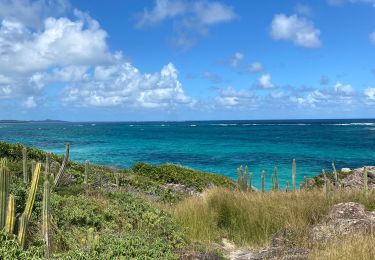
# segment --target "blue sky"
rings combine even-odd
[[[151,1],[97,1],[37,0],[0,0],[0,119],[43,119],[48,118],[79,121],[168,120],[312,118],[354,118],[375,117],[375,0],[263,1],[159,0]]]

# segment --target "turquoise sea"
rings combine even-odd
[[[71,143],[71,158],[78,161],[90,160],[95,163],[121,167],[130,167],[134,162],[143,161],[154,164],[169,163],[179,164],[192,168],[226,175],[232,178],[236,178],[236,168],[242,165],[248,164],[250,171],[254,173],[254,180],[255,186],[259,185],[262,169],[266,170],[268,187],[270,186],[271,172],[277,165],[279,173],[281,185],[291,178],[291,162],[294,157],[297,162],[297,180],[301,181],[306,176],[316,175],[324,169],[331,170],[331,162],[334,161],[337,167],[357,167],[365,165],[375,165],[375,120],[363,119],[361,120],[294,120],[272,121],[203,121],[169,122],[127,122],[111,123],[89,122],[82,123],[74,122],[56,122],[0,123],[0,140],[14,143],[19,142],[29,146],[39,148],[60,154],[64,152],[65,143]]]

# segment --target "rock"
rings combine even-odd
[[[202,193],[195,188],[193,187],[189,187],[185,185],[181,184],[169,183],[162,186],[166,189],[170,189],[179,192],[184,193],[190,196],[194,196],[201,197],[202,195]]]
[[[305,181],[300,184],[300,189],[311,189],[315,187],[316,181],[312,178],[308,178],[304,180]]]
[[[223,240],[223,249],[226,257],[232,260],[244,260],[249,259],[253,260],[270,259],[274,260],[278,259],[282,259],[287,260],[287,259],[302,260],[308,259],[308,250],[303,248],[296,247],[292,241],[293,234],[290,230],[286,229],[282,229],[273,236],[272,241],[270,246],[262,249],[252,249],[236,248],[234,244],[227,241],[228,240]]]
[[[370,233],[372,229],[375,224],[375,212],[367,212],[362,204],[351,202],[347,203],[341,203],[333,206],[330,212],[323,222],[319,224],[312,228],[310,236],[313,242],[327,242],[338,238],[345,235],[363,233]]]
[[[363,187],[364,181],[363,183],[364,175],[364,167],[354,169],[351,174],[345,177],[344,179],[340,180],[340,186],[350,189],[362,189]],[[366,166],[367,171],[368,175],[368,186],[369,190],[371,190],[375,188],[375,166]]]
[[[346,173],[352,172],[351,171],[351,169],[349,168],[343,168],[342,167],[341,172]]]

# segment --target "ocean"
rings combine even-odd
[[[59,154],[64,154],[65,143],[71,143],[71,159],[82,162],[88,160],[94,163],[120,167],[130,167],[133,163],[142,161],[154,164],[171,163],[178,164],[191,168],[225,175],[236,179],[236,169],[241,165],[248,165],[249,169],[254,175],[254,185],[259,187],[261,179],[261,171],[266,170],[266,187],[271,188],[271,174],[275,166],[278,168],[280,185],[283,187],[287,181],[291,182],[291,169],[293,157],[297,163],[297,182],[301,182],[304,178],[321,173],[322,169],[331,170],[331,163],[335,162],[337,168],[348,167],[352,168],[367,165],[375,165],[375,120],[362,119],[360,120],[288,120],[262,121],[258,120],[244,121],[196,121],[174,122],[121,122],[115,123],[87,122],[83,123],[75,122],[40,122],[18,123],[0,123],[0,140],[14,143],[18,142],[30,146]]]

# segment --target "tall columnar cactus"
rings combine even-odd
[[[86,184],[88,184],[88,179],[90,163],[88,160],[86,160],[85,165],[84,180],[84,184],[88,185]]]
[[[50,153],[47,153],[46,155],[45,170],[45,179],[48,179],[50,174],[50,159],[51,161],[50,157],[51,157]]]
[[[261,191],[264,192],[265,192],[265,177],[266,173],[263,169],[261,177]]]
[[[243,184],[243,170],[242,165],[238,168],[237,169],[237,181],[238,189],[241,190],[242,190]]]
[[[28,219],[25,213],[23,213],[19,219],[19,228],[18,233],[17,240],[20,246],[23,248],[25,243],[26,233],[28,223]]]
[[[66,150],[64,158],[59,171],[55,177],[54,182],[54,186],[58,186],[59,182],[64,174],[67,166],[69,162],[69,155],[70,145],[68,144],[66,144]]]
[[[329,185],[327,175],[324,169],[322,170],[322,174],[324,178],[324,190],[327,195],[329,191]]]
[[[243,188],[242,186],[242,191],[246,192],[248,188],[248,167],[246,164],[245,169],[245,171],[242,176],[243,182],[242,180]]]
[[[252,190],[252,186],[253,188],[252,183],[253,177],[253,173],[250,173],[249,182],[249,189],[248,189],[251,193]]]
[[[333,173],[334,175],[335,184],[338,185],[338,176],[334,162],[332,162]]]
[[[25,147],[23,147],[22,151],[23,167],[23,175],[24,181],[25,183],[29,183],[29,175],[27,161],[27,148]]]
[[[39,179],[41,168],[41,163],[37,163],[35,170],[33,174],[30,188],[26,204],[24,213],[27,219],[27,221],[29,220],[31,216],[37,190],[38,186]]]
[[[50,209],[49,211],[50,205],[50,186],[49,181],[47,178],[44,183],[43,203],[42,218],[42,235],[45,242],[45,257],[48,258],[50,257]]]
[[[2,160],[0,168],[0,230],[4,227],[5,223],[6,213],[7,201],[9,193],[9,172],[7,167],[6,160]]]
[[[364,167],[363,174],[363,190],[365,195],[367,196],[368,194],[368,174],[367,169],[368,168]]]
[[[271,178],[272,176],[272,191],[275,191],[275,179],[274,174],[273,172]]]
[[[36,161],[34,160],[32,160],[31,163],[31,170],[28,176],[32,176],[35,170],[36,165]]]
[[[289,183],[290,182],[286,181],[285,192],[289,192]]]
[[[275,190],[278,191],[279,189],[278,174],[278,170],[276,166],[274,169],[275,183]]]
[[[10,194],[8,200],[8,202],[6,216],[5,231],[10,234],[12,234],[14,229],[15,217],[15,200],[14,196]]]
[[[293,159],[292,166],[292,191],[295,192],[296,190],[296,163],[295,159]]]

